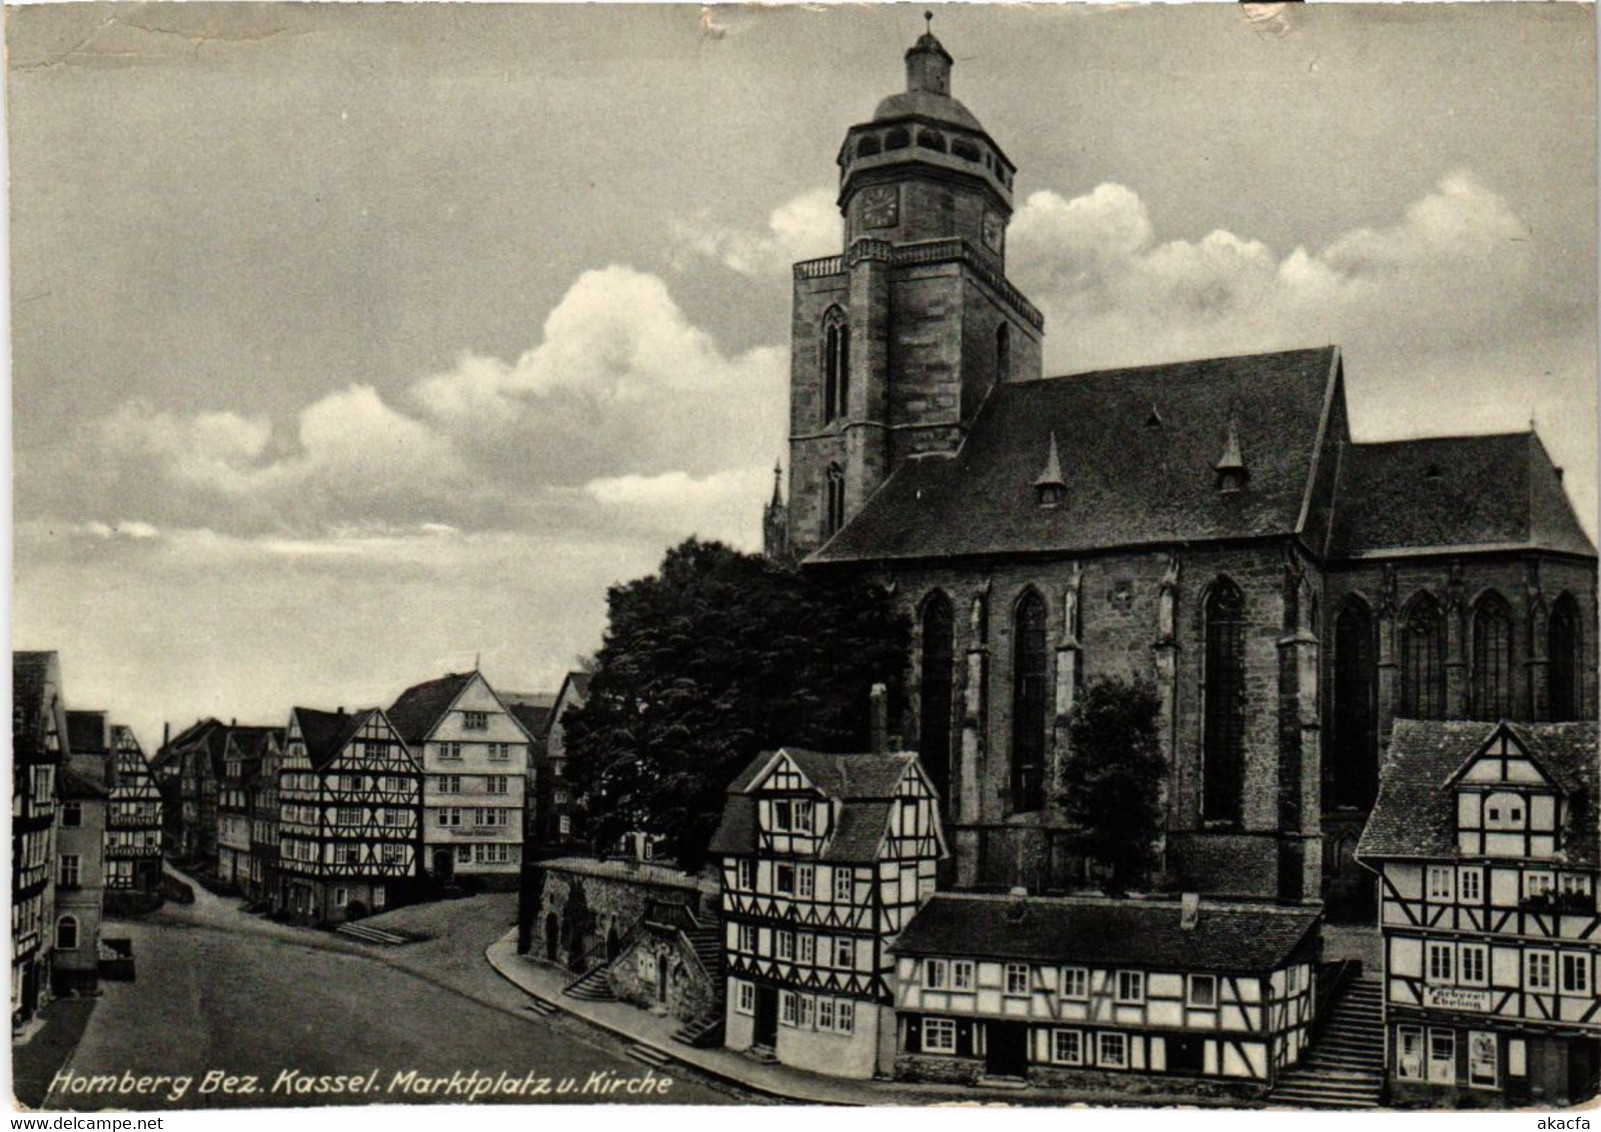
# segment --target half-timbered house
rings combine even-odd
[[[257,756],[254,761],[254,776],[245,782],[249,827],[250,856],[248,873],[242,883],[243,890],[252,901],[270,903],[276,899],[278,891],[279,832],[279,780],[282,768],[284,735],[283,729],[273,729],[262,736],[257,745]]]
[[[722,858],[726,970],[725,1045],[808,1070],[861,1079],[889,1071],[894,1056],[893,965],[888,943],[935,890],[937,865],[947,852],[935,794],[914,753],[828,755],[787,747],[755,758],[731,786],[710,852]]]
[[[552,795],[549,785],[548,745],[551,716],[556,697],[548,693],[499,692],[500,698],[530,736],[524,786],[524,854],[526,860],[543,844]]]
[[[407,895],[419,871],[421,771],[381,708],[330,712],[298,707],[292,709],[286,730],[282,771],[279,781],[280,890],[278,907],[297,919],[313,922],[336,922],[383,909]]]
[[[249,732],[233,731],[227,737],[224,744],[221,771],[216,777],[217,849],[215,868],[218,881],[240,889],[248,877],[250,858],[250,832],[246,781],[255,775],[256,754],[253,740],[260,737]]]
[[[1087,1085],[1106,1075],[1147,1075],[1238,1084],[1243,1092],[1263,1092],[1300,1059],[1311,1030],[1320,909],[1177,900],[1007,896],[944,893],[929,901],[890,947],[896,959],[895,1001],[899,1019],[897,1075],[909,1079],[975,1083],[986,1078],[1020,1079],[1047,1085]]]
[[[1597,985],[1601,930],[1601,846],[1595,809],[1601,769],[1596,723],[1532,724],[1398,721],[1376,806],[1358,848],[1359,860],[1380,875],[1388,1084],[1392,1101],[1469,1104],[1565,1103],[1594,1095],[1601,1066],[1601,991]]]
[[[14,652],[13,683],[13,779],[11,835],[11,1006],[13,1027],[30,1021],[48,999],[51,976],[55,894],[53,879],[56,850],[57,776],[66,748],[66,722],[59,657],[56,652]]]
[[[521,869],[524,834],[524,796],[531,736],[478,671],[449,675],[408,688],[387,712],[400,737],[420,763],[423,775],[422,818],[423,868],[438,881],[467,876],[514,886]]]
[[[110,801],[106,825],[106,884],[108,891],[153,894],[159,890],[161,879],[163,810],[161,797],[144,753],[130,727],[114,723],[111,728],[112,757],[109,769]]]
[[[568,766],[568,754],[565,736],[565,719],[568,712],[583,705],[587,698],[590,676],[588,672],[577,671],[566,674],[549,715],[543,771],[539,776],[541,793],[535,811],[542,816],[537,822],[539,831],[537,839],[543,845],[558,846],[570,844],[573,839],[573,815],[578,803]]]

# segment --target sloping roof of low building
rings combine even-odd
[[[541,870],[656,886],[698,890],[707,883],[694,874],[664,865],[640,861],[630,858],[599,859],[584,857],[563,857],[539,862],[534,866]]]
[[[62,800],[91,801],[108,797],[109,791],[104,779],[104,759],[87,759],[79,758],[70,760],[69,764],[60,770],[58,776],[58,789]],[[101,763],[99,768],[92,764],[97,761]]]
[[[1589,868],[1601,867],[1601,837],[1598,833],[1597,787],[1601,780],[1601,732],[1595,722],[1549,723],[1513,723],[1397,720],[1381,774],[1379,794],[1356,849],[1359,858],[1371,862],[1394,857],[1441,859],[1458,856],[1455,775],[1504,725],[1537,764],[1566,792],[1582,800],[1570,808],[1571,824],[1563,832],[1561,854],[1566,863]]]
[[[1330,555],[1344,557],[1480,547],[1528,548],[1594,556],[1597,551],[1579,524],[1556,470],[1535,432],[1417,439],[1386,443],[1348,445],[1341,457],[1335,493]]]
[[[837,820],[817,859],[824,861],[855,862],[873,860],[889,825],[890,803],[899,784],[917,760],[915,753],[886,753],[829,754],[787,747],[755,756],[728,787],[723,814],[708,850],[715,855],[740,855],[754,852],[757,847],[756,799],[750,792],[763,771],[780,755],[788,757],[806,778],[829,799],[841,803]]]
[[[1318,908],[1202,902],[1194,927],[1185,930],[1178,901],[1061,897],[1021,897],[944,893],[932,895],[890,946],[899,955],[987,958],[1176,970],[1264,972],[1286,964],[1311,932],[1321,915]]]
[[[1300,527],[1338,374],[1338,349],[1325,348],[1193,361],[997,385],[993,388],[957,454],[906,459],[842,530],[808,560],[815,563],[1055,552],[1296,533]],[[1066,490],[1058,506],[1041,508],[1034,485],[1055,433]],[[1249,479],[1242,491],[1220,492],[1215,466],[1233,428]]]
[[[390,721],[404,742],[411,747],[420,747],[461,693],[476,676],[476,672],[453,673],[415,685],[405,690],[387,712]]]

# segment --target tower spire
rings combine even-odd
[[[933,15],[931,11],[925,11],[926,31],[906,53],[907,85],[908,92],[926,92],[948,96],[950,92],[950,75],[953,59],[932,32],[931,27]]]

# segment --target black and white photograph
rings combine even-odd
[[[1597,50],[1592,3],[809,4],[167,3],[6,4],[12,527],[11,1110],[130,1115],[365,1106],[866,1106],[1134,1110],[1205,1122],[1233,1112],[1593,1111],[1601,1084],[1601,747],[1598,673]]]

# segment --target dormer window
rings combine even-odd
[[[780,799],[773,802],[773,832],[812,834],[814,830],[814,805],[812,801],[804,799]]]
[[[1044,468],[1033,484],[1038,504],[1042,509],[1054,509],[1060,507],[1065,499],[1066,485],[1063,481],[1055,436],[1053,431],[1050,435],[1047,457]]]
[[[1244,462],[1236,424],[1231,418],[1223,454],[1215,466],[1218,492],[1225,494],[1237,493],[1245,488],[1249,478],[1249,471]]]

